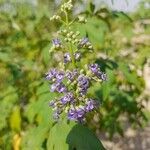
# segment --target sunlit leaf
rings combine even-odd
[[[11,129],[18,131],[22,130],[21,129],[21,119],[20,108],[19,107],[15,107],[14,109],[13,107],[13,110],[10,116],[10,125]]]

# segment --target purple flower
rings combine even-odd
[[[104,73],[101,74],[101,79],[104,81],[108,80],[107,79],[107,75]]]
[[[67,92],[67,89],[64,84],[57,82],[59,83],[55,83],[51,85],[51,92],[56,92],[57,91],[59,93],[63,93]]]
[[[53,108],[55,107],[55,101],[53,100],[49,102],[49,106]]]
[[[60,117],[60,115],[63,111],[64,110],[60,107],[57,107],[56,105],[54,112],[53,113],[53,119],[57,121]]]
[[[86,95],[87,91],[87,88],[80,88],[79,93],[80,91],[80,95]]]
[[[107,79],[107,75],[101,71],[100,72],[100,67],[99,69],[98,64],[92,64],[90,65],[89,66],[90,71],[91,70],[93,74],[97,76],[98,78],[103,80],[104,81],[108,80]]]
[[[62,93],[66,93],[67,91],[67,89],[64,84],[60,84],[57,89],[57,92]]]
[[[81,56],[81,53],[77,52],[73,55],[75,56],[75,60],[80,60]]]
[[[71,81],[75,78],[74,77],[71,71],[67,71],[66,74],[67,79]]]
[[[63,97],[59,100],[62,102],[60,103],[65,104],[69,102],[73,102],[74,101],[74,97],[73,93],[70,92],[68,93]]]
[[[99,106],[98,102],[96,100],[90,99],[86,102],[85,109],[86,110],[84,111],[89,112],[93,110]]]
[[[65,75],[63,71],[59,71],[56,75],[57,82],[60,82],[64,79]]]
[[[89,68],[95,75],[99,70],[98,64],[91,64],[90,66],[89,64]]]
[[[64,56],[64,63],[67,63],[71,61],[71,58],[69,53],[65,53]]]
[[[89,85],[89,80],[86,76],[82,75],[81,74],[78,78],[78,83],[80,87],[88,87]]]
[[[84,47],[88,42],[89,44],[89,39],[87,37],[83,37],[85,38],[82,38],[78,46],[78,48]]]
[[[76,108],[75,110],[75,108],[71,108],[68,112],[68,119],[71,120],[80,121],[81,122],[83,120],[85,113],[84,109],[80,108]]]
[[[45,74],[45,78],[48,80],[50,80],[56,77],[57,71],[54,67],[53,69],[52,69],[47,73]]]
[[[50,90],[51,92],[55,92],[57,88],[59,85],[59,83],[55,83],[51,85],[51,89]]]
[[[77,69],[74,69],[73,72],[69,71],[66,72],[66,76],[68,80],[73,81],[78,74],[78,73]]]
[[[79,74],[77,69],[74,69],[73,71],[73,75],[76,76]]]
[[[52,42],[54,46],[60,46],[61,45],[61,41],[57,38],[55,39],[53,39]]]
[[[89,87],[89,80],[86,76],[82,75],[81,74],[78,78],[78,85],[80,89],[80,94],[85,95],[87,91],[87,90]]]
[[[57,121],[60,117],[60,115],[56,110],[53,114],[53,119]]]
[[[97,77],[103,81],[106,81],[107,79],[107,75],[104,73],[100,71],[96,74]]]

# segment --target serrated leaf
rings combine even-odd
[[[27,110],[25,114],[27,117],[30,123],[33,123],[35,121],[39,123],[39,124],[41,123],[45,124],[49,124],[50,120],[51,110],[49,107],[49,99],[52,99],[53,97],[53,95],[49,93],[44,93],[46,94],[41,94],[43,95],[39,96],[38,100],[33,102],[28,105]]]
[[[55,125],[54,125],[50,131],[47,143],[47,150],[67,150],[68,148],[68,144],[66,142],[67,135],[68,135],[74,125],[72,122],[69,124],[68,124],[64,122],[59,122]]]
[[[40,150],[44,149],[42,147],[42,145],[47,136],[48,130],[49,130],[49,126],[45,126],[41,125],[41,126],[29,128],[31,129],[26,133],[25,134],[23,137],[22,144],[21,143],[22,147],[22,150]]]

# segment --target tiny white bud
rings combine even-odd
[[[68,40],[68,38],[63,39],[67,42]]]
[[[72,34],[72,38],[75,39],[76,37],[75,33],[73,36]]]
[[[77,43],[80,41],[77,39],[74,40],[76,44]]]
[[[92,49],[93,49],[93,46],[92,45],[87,48]]]
[[[72,39],[70,38],[68,38],[69,43]]]
[[[67,37],[70,37],[70,33],[69,34],[68,32]]]
[[[78,30],[76,33],[76,36],[80,35],[80,32]]]
[[[65,29],[62,31],[65,33],[67,33],[67,30]]]

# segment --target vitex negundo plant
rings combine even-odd
[[[73,7],[72,1],[70,0],[62,5],[59,13],[50,18],[50,20],[54,20],[62,22],[64,28],[58,31],[58,37],[52,40],[52,46],[50,51],[55,51],[56,54],[59,50],[63,52],[63,58],[62,62],[58,64],[57,68],[52,68],[46,73],[45,77],[50,83],[50,91],[58,93],[58,97],[51,101],[50,100],[50,105],[54,111],[53,115],[54,119],[58,120],[62,114],[66,114],[68,120],[74,120],[82,123],[86,122],[86,118],[88,114],[92,111],[96,111],[100,105],[100,101],[94,98],[89,96],[88,91],[91,86],[96,82],[101,82],[107,79],[106,73],[102,72],[98,64],[93,63],[84,65],[81,69],[79,66],[80,61],[86,52],[88,53],[94,50],[92,45],[87,37],[80,37],[80,31],[72,31],[72,25],[76,20],[80,23],[86,23],[87,20],[82,16],[78,16],[74,21],[70,20],[68,16],[71,11]]]

